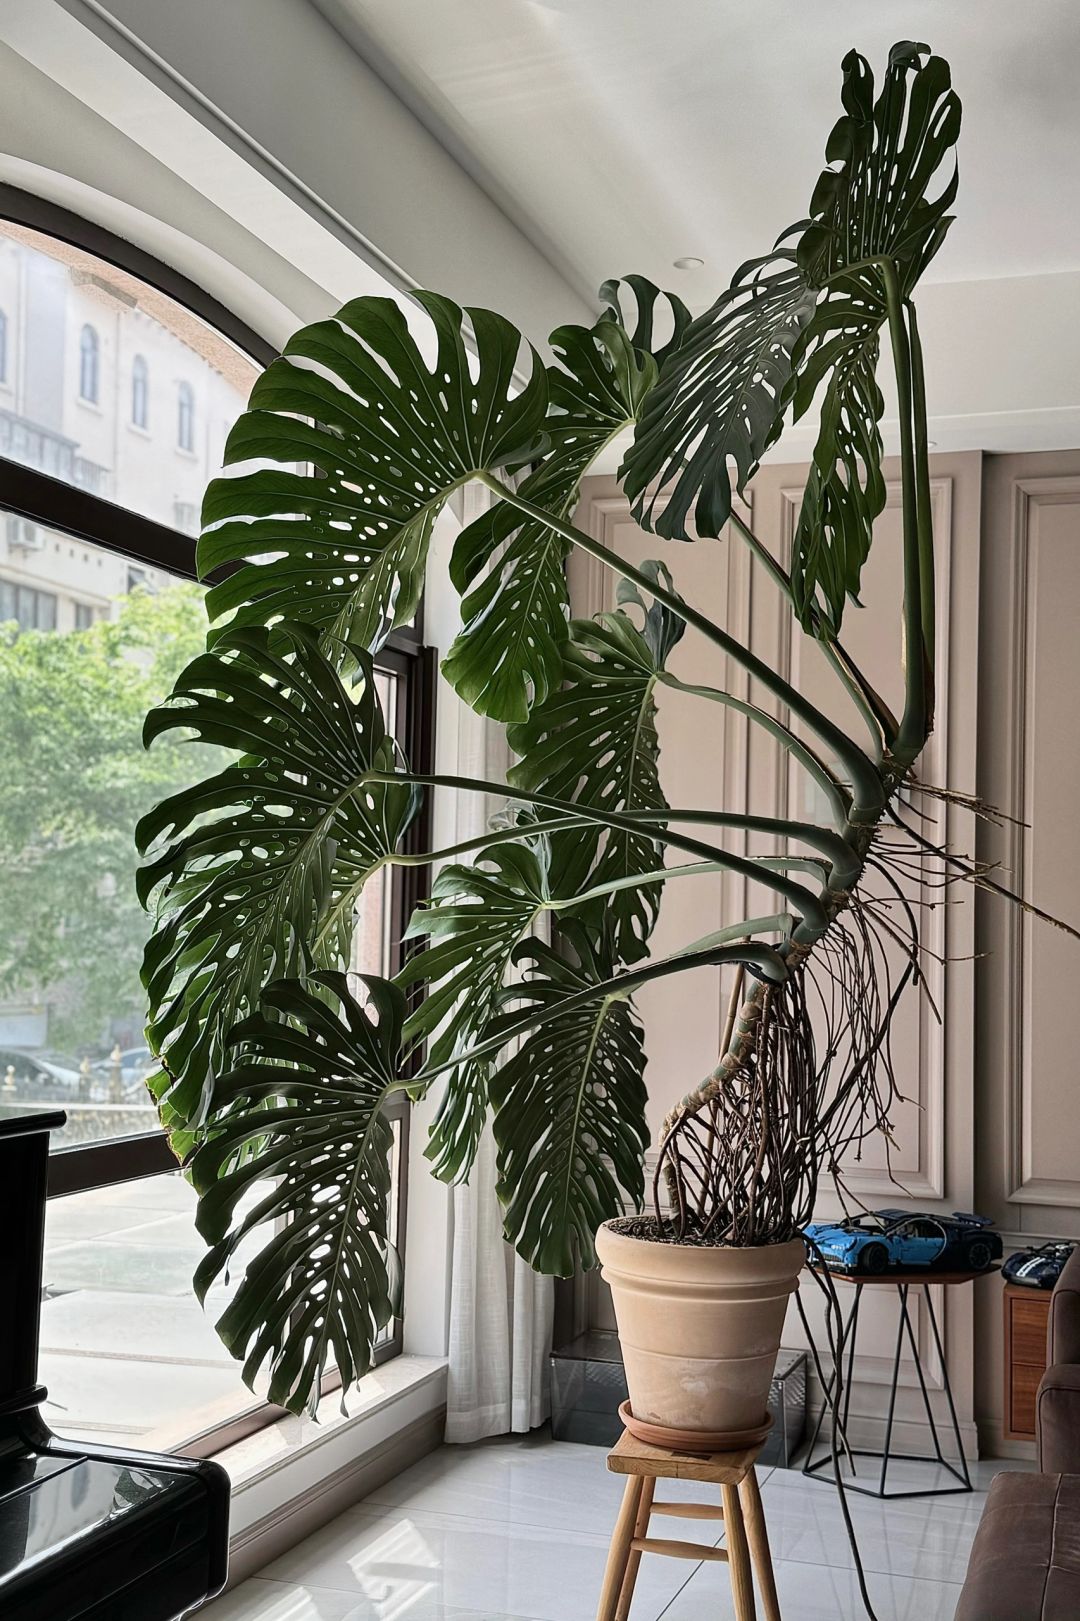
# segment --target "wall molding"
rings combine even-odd
[[[1012,705],[1008,718],[1008,804],[1019,818],[1007,828],[1008,863],[1024,894],[1032,893],[1031,839],[1027,829],[1033,818],[1032,792],[1033,710],[1037,696],[1032,662],[1035,640],[1034,617],[1038,599],[1039,515],[1047,506],[1080,505],[1080,474],[1017,479],[1014,485],[1011,522],[1012,552],[1012,589],[1007,659]],[[1005,1142],[1007,1197],[1010,1203],[1069,1209],[1080,1208],[1080,1179],[1038,1176],[1028,1122],[1033,1079],[1032,1028],[1029,1014],[1034,966],[1033,931],[1039,921],[1014,906],[1007,921],[1007,955],[1010,981],[1019,986],[1019,994],[1006,999],[1004,1011],[1006,1053]]]
[[[946,1195],[945,1136],[947,1069],[946,1030],[947,964],[947,909],[930,905],[931,893],[924,888],[913,898],[924,947],[923,972],[933,1003],[919,995],[918,1147],[915,1164],[846,1172],[846,1182],[853,1192],[872,1197],[942,1200]],[[930,482],[937,565],[937,664],[939,685],[936,726],[919,763],[921,776],[936,785],[949,782],[949,670],[950,588],[955,544],[952,476],[935,476]],[[929,837],[943,844],[950,841],[949,807],[939,799],[920,793],[912,796]],[[802,485],[782,487],[781,557],[789,568],[794,535],[804,491]],[[779,671],[796,686],[800,678],[800,641],[792,635],[791,614],[784,613],[786,634],[779,644]],[[886,510],[900,511],[903,491],[898,480],[888,481]],[[787,779],[792,783],[796,768],[792,762]]]

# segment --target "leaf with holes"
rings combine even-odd
[[[691,312],[678,296],[661,290],[654,283],[639,275],[631,274],[621,278],[609,278],[600,287],[599,296],[608,308],[607,315],[628,331],[633,347],[651,354],[659,367],[670,353],[678,347],[692,319]],[[635,305],[632,331],[626,319],[622,293],[624,288],[628,290]],[[658,305],[661,326],[669,329],[659,336],[657,332]]]
[[[421,291],[414,296],[433,324],[434,352],[430,365],[395,302],[370,296],[347,303],[334,318],[302,328],[255,384],[248,409],[230,432],[224,455],[227,466],[258,460],[275,464],[211,482],[204,503],[198,565],[204,574],[226,565],[234,571],[208,592],[208,613],[233,625],[265,625],[281,619],[306,621],[347,642],[374,650],[392,628],[408,623],[419,602],[430,535],[436,517],[452,491],[475,474],[525,459],[534,445],[548,401],[545,375],[532,350],[532,372],[522,389],[515,379],[523,340],[511,323],[484,309],[463,310],[441,295]]]
[[[545,910],[549,895],[546,840],[535,837],[529,842],[499,844],[480,852],[473,865],[453,864],[442,869],[435,880],[430,902],[415,913],[405,938],[426,940],[425,948],[410,958],[396,981],[406,989],[423,984],[425,997],[406,1023],[406,1040],[428,1041],[427,1064],[436,1067],[481,1041],[497,1011],[515,948],[526,938]],[[426,1153],[437,1175],[448,1181],[462,1181],[468,1176],[487,1114],[489,1060],[467,1061],[447,1073]]]
[[[935,198],[927,195],[936,175],[955,148],[962,114],[945,61],[933,56],[921,63],[927,47],[905,42],[893,47],[881,92],[875,103],[873,74],[865,60],[853,51],[844,59],[843,112],[826,145],[829,166],[821,174],[810,209],[815,218],[798,243],[798,262],[809,280],[827,290],[801,340],[793,398],[795,420],[808,411],[823,380],[819,433],[793,545],[791,572],[796,609],[805,628],[812,630],[817,607],[825,630],[838,633],[847,597],[856,598],[876,519],[886,502],[879,426],[884,404],[875,379],[881,332],[890,315],[880,259],[893,262],[898,300],[907,297],[945,238],[957,184],[956,165]]]
[[[659,749],[654,692],[668,652],[684,629],[674,614],[656,604],[639,632],[625,608],[588,620],[574,620],[565,657],[565,685],[535,710],[527,723],[509,729],[509,742],[521,759],[507,773],[511,787],[612,813],[666,808],[658,772]],[[662,847],[648,833],[599,827],[551,834],[551,869],[561,894],[569,895],[614,879],[654,871],[663,861]],[[619,951],[626,962],[643,957],[660,902],[660,884],[618,890],[601,905],[610,915]]]
[[[206,1130],[188,1168],[199,1199],[196,1226],[211,1247],[197,1270],[194,1284],[200,1300],[230,1265],[243,1261],[242,1281],[216,1327],[229,1352],[244,1363],[243,1376],[250,1386],[260,1368],[269,1366],[268,1399],[296,1413],[315,1410],[325,1369],[336,1364],[345,1390],[372,1367],[375,1342],[399,1309],[399,1263],[389,1229],[392,1134],[386,1106],[403,1089],[398,1074],[405,996],[390,982],[365,975],[366,1007],[353,1000],[344,974],[322,973],[307,988],[296,981],[280,981],[264,993],[260,1012],[236,1027],[232,1040],[240,1061],[214,1083]],[[267,1234],[263,1247],[251,1254],[255,1234]]]
[[[627,998],[601,993],[526,1036],[518,1051],[495,1067],[490,1084],[506,1237],[524,1259],[541,1272],[565,1277],[594,1264],[593,1236],[599,1225],[629,1206],[639,1208],[644,1192],[644,1154],[650,1135],[645,1117],[644,1054],[640,1025]],[[533,961],[533,976],[505,993],[529,1010],[550,1009],[610,977],[614,960],[609,941],[595,942],[583,928],[568,921],[563,933],[575,960],[541,943],[520,950],[519,957]],[[521,1014],[504,1015],[510,1032]]]
[[[733,490],[728,463],[735,462],[735,489],[743,490],[756,471],[764,452],[779,438],[797,343],[816,306],[817,296],[788,251],[779,250],[742,266],[721,298],[684,331],[680,344],[668,355],[621,470],[624,490],[640,523],[664,536],[688,539],[691,507],[696,534],[718,537],[730,515]]]
[[[843,64],[843,112],[826,145],[826,164],[813,194],[809,219],[785,231],[773,252],[742,267],[718,302],[689,326],[666,359],[624,463],[624,485],[639,521],[665,535],[689,538],[690,511],[697,534],[718,536],[730,515],[733,491],[742,491],[781,430],[788,405],[801,417],[824,381],[829,386],[792,565],[804,624],[811,625],[814,595],[825,609],[824,629],[839,627],[846,595],[856,593],[881,495],[879,408],[872,374],[888,309],[880,266],[867,261],[887,259],[894,265],[900,298],[906,297],[945,237],[956,186],[955,171],[935,197],[930,195],[936,175],[956,143],[961,113],[945,63],[909,41],[894,47],[880,96],[875,103],[873,75],[863,57],[850,52]]]
[[[544,523],[500,501],[466,528],[458,538],[451,561],[451,576],[462,595],[463,627],[442,664],[443,674],[463,699],[479,712],[507,722],[521,721],[559,685],[568,618],[565,564],[569,544]],[[551,449],[520,486],[520,494],[558,519],[568,519],[577,503],[581,479],[604,446],[636,417],[656,377],[656,364],[648,354],[636,351],[623,329],[610,319],[589,328],[568,325],[552,333],[551,344],[561,363],[549,369],[549,411],[544,428]]]
[[[397,848],[417,809],[417,792],[406,785],[368,785],[366,772],[393,766],[392,741],[387,737],[369,659],[358,652],[361,681],[347,690],[310,631],[293,626],[275,635],[260,629],[235,630],[183,672],[170,698],[145,723],[146,742],[170,729],[191,730],[200,741],[221,745],[239,754],[238,763],[168,799],[142,819],[136,835],[141,853],[168,841],[138,873],[138,890],[144,905],[155,900],[156,926],[145,950],[143,978],[150,1004],[149,1040],[172,1080],[160,1100],[168,1126],[182,1130],[199,1123],[207,1087],[233,1024],[256,1005],[261,988],[273,979],[301,973],[311,961],[311,943],[344,894],[353,902],[367,876]]]
[[[820,613],[828,630],[839,632],[845,598],[858,599],[862,569],[869,552],[875,520],[886,507],[887,489],[881,467],[882,443],[879,426],[885,403],[876,381],[877,335],[867,345],[851,349],[837,361],[822,403],[820,432],[792,544],[791,584],[793,605],[805,630],[823,633],[816,616]]]

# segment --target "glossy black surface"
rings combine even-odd
[[[223,1469],[211,1462],[85,1446],[52,1436],[37,1410],[44,1393],[37,1383],[37,1352],[49,1128],[64,1123],[62,1114],[0,1118],[0,1220],[6,1241],[0,1254],[0,1616],[5,1621],[172,1621],[222,1587],[227,1572],[229,1481]]]

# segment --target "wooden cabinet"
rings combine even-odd
[[[1005,1353],[1004,1434],[1009,1440],[1029,1440],[1035,1438],[1035,1404],[1037,1388],[1047,1365],[1047,1329],[1051,1292],[1010,1285],[1004,1287],[1004,1335]]]

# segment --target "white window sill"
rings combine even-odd
[[[233,1485],[231,1522],[232,1570],[230,1581],[241,1580],[415,1460],[441,1440],[446,1397],[446,1359],[402,1354],[371,1372],[345,1397],[345,1414],[340,1390],[322,1399],[315,1419],[290,1415],[223,1450],[216,1458],[228,1471]]]

